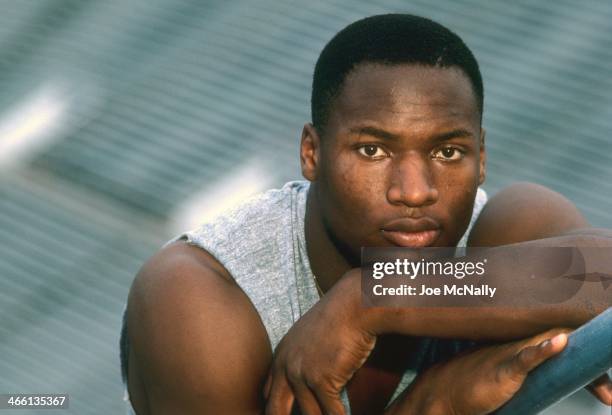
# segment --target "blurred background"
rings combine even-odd
[[[107,414],[124,412],[118,345],[121,316],[130,283],[142,263],[172,236],[225,209],[250,194],[299,178],[298,145],[302,124],[308,120],[311,76],[318,53],[335,32],[354,20],[376,13],[404,11],[433,18],[460,34],[478,57],[485,82],[485,117],[489,161],[486,188],[490,194],[513,181],[526,180],[548,185],[574,201],[594,226],[612,227],[612,93],[612,4],[609,0],[540,2],[524,1],[336,1],[70,0],[0,0],[0,393],[69,393],[71,414]],[[552,414],[610,414],[583,392],[546,412]]]

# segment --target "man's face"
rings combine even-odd
[[[400,65],[363,64],[356,67],[348,76],[339,95],[333,102],[324,136],[319,138],[312,126],[305,128],[302,146],[302,167],[305,177],[313,181],[324,224],[331,236],[357,258],[362,246],[455,246],[468,226],[478,185],[484,181],[484,135],[480,127],[480,115],[473,90],[467,77],[458,68],[436,68],[404,64]],[[304,141],[310,137],[312,141],[311,161],[304,152]]]

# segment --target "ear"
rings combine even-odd
[[[480,143],[480,150],[479,173],[479,185],[482,185],[484,183],[486,176],[486,157],[487,159],[485,144],[485,139],[486,131],[483,127],[481,130]]]
[[[300,147],[300,156],[302,175],[311,182],[316,180],[319,167],[320,153],[320,145],[321,143],[320,138],[316,129],[311,123],[306,123],[303,128]]]

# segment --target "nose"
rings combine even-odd
[[[402,204],[411,207],[419,207],[434,204],[438,198],[438,191],[432,182],[432,175],[427,160],[425,160],[417,154],[411,154],[397,160],[393,165],[393,171],[387,193],[387,198],[390,203],[396,205]]]

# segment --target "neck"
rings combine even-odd
[[[313,272],[322,291],[327,292],[351,267],[349,263],[334,244],[324,223],[318,198],[316,183],[312,183],[308,192],[305,219],[305,234],[308,258]]]

